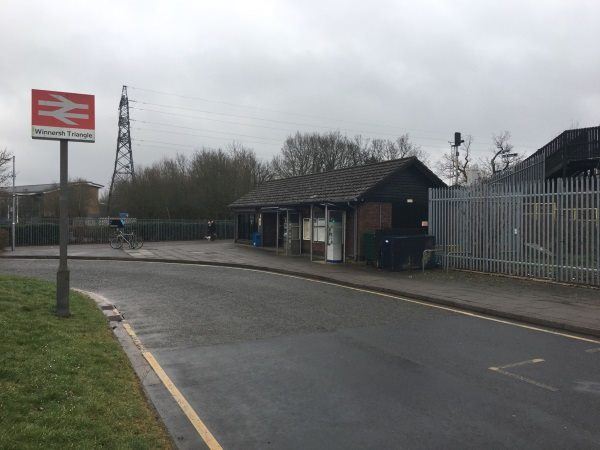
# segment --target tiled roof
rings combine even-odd
[[[264,183],[231,204],[230,207],[235,208],[265,206],[277,206],[326,202],[342,202],[355,201],[392,174],[407,167],[416,162],[422,164],[415,158],[400,159],[331,171],[275,180]]]

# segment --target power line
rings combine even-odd
[[[272,119],[267,119],[251,116],[238,115],[215,112],[192,108],[138,101],[134,100],[129,101],[145,105],[193,111],[199,112],[205,114],[211,114],[227,116],[245,119],[256,120],[307,127],[314,127],[334,131],[339,131],[339,128],[327,126],[295,122],[283,121]],[[254,127],[290,132],[289,129],[274,127],[268,127],[241,122],[227,121],[186,114],[176,113],[166,111],[150,109],[132,106],[131,109],[153,112],[183,117],[214,121],[231,124]],[[398,137],[398,134],[373,131],[343,129],[346,133],[351,132],[367,135],[381,135],[394,137]],[[411,139],[422,141],[430,141],[434,142],[447,143],[447,139],[443,139],[414,135],[410,135]],[[518,146],[524,149],[530,149],[534,147]]]
[[[134,143],[147,142],[173,146],[179,147],[183,147],[194,148],[203,147],[199,144],[183,144],[163,141],[159,141],[150,139],[137,138],[133,140]],[[234,140],[224,138],[207,136],[203,136],[197,135],[205,139],[213,140],[231,143],[236,141]],[[242,144],[269,145],[279,145],[277,144],[266,143],[247,141],[242,142]]]
[[[211,138],[226,139],[226,137],[220,136],[207,135],[181,132],[166,130],[152,128],[138,127],[134,127],[133,130],[148,131],[158,133],[173,134],[187,136],[193,136],[198,137]],[[272,139],[267,139],[259,137],[255,137],[252,139],[258,139],[264,141],[264,143],[269,143],[277,145],[281,143],[280,141],[270,140]]]
[[[131,105],[130,109],[174,116],[188,118],[212,121],[222,123],[267,129],[280,131],[284,131],[290,134],[290,129],[286,128],[268,126],[249,123],[217,119],[195,115],[185,114],[146,108]],[[233,117],[246,118],[253,120],[261,120],[278,123],[299,126],[320,128],[331,131],[340,131],[339,128],[318,125],[281,121],[266,119],[258,119],[248,116],[235,116]],[[360,130],[342,129],[345,133],[352,132],[363,135],[372,136],[384,135],[385,136],[398,137],[399,134]],[[410,136],[414,139],[438,142],[445,142],[448,140],[418,136]],[[211,113],[206,111],[196,110],[203,113]]]
[[[209,118],[176,113],[164,111],[150,109],[137,107],[129,107],[131,109],[168,115],[180,117],[191,118],[206,120],[214,122],[239,125],[253,127],[267,129],[289,132],[289,129],[274,127],[267,126],[254,124],[250,124],[241,122],[229,121],[218,119]]]
[[[410,128],[401,128],[396,125],[381,122],[377,123],[362,121],[353,121],[337,118],[300,113],[287,110],[281,110],[218,100],[210,99],[204,97],[192,96],[138,87],[129,86],[131,89],[153,93],[168,96],[200,101],[210,103],[219,104],[258,111],[272,112],[282,114],[294,115],[299,117],[303,117],[359,125],[366,125],[380,128],[397,129],[398,131],[394,133],[374,132],[361,132],[365,134],[377,134],[394,136],[398,136],[409,132],[411,138],[418,138],[422,140],[429,140],[443,142],[447,142],[447,139],[418,136],[412,134],[412,132],[440,135],[445,134],[445,132],[421,129]],[[524,149],[538,149],[537,145],[529,143],[513,144]],[[168,105],[161,106],[182,109],[193,109],[190,108]],[[344,127],[324,127],[331,129],[348,129]],[[229,115],[224,113],[212,112],[205,111],[208,113],[224,115]],[[271,119],[256,118],[256,120],[269,120]],[[317,125],[311,125],[309,126],[322,127]],[[348,130],[353,131],[358,132],[355,130]]]
[[[133,121],[150,124],[169,126],[179,128],[201,131],[205,131],[214,132],[211,130],[205,130],[198,128],[182,126],[151,121],[145,121],[137,119],[130,119]],[[432,150],[439,152],[439,151],[447,151],[447,145],[440,144],[440,146],[428,145],[423,145],[417,141],[415,142],[420,148]],[[476,148],[472,147],[471,149],[475,152],[483,152],[488,149]],[[265,142],[259,142],[245,141],[248,143],[259,145],[265,145]],[[217,139],[219,138],[203,135],[196,135],[199,137],[204,137],[210,139]],[[280,142],[271,141],[276,145],[283,145],[284,139]],[[265,127],[258,125],[258,127],[272,129],[274,127]],[[236,133],[221,132],[215,131],[219,133],[236,134]],[[230,142],[230,140],[224,138],[220,141],[226,141]],[[289,130],[274,128],[280,130],[289,132]],[[205,119],[208,120],[213,120],[223,122],[217,119]],[[250,137],[250,135],[240,135],[238,136],[243,136]],[[170,133],[166,129],[164,133]],[[264,139],[266,138],[252,137],[255,138]],[[151,130],[160,132],[161,130]],[[179,115],[175,113],[169,113],[172,114]],[[229,121],[225,122],[229,124]]]
[[[146,102],[138,102],[137,103],[153,106],[187,110],[208,114],[221,115],[243,119],[256,120],[278,124],[291,125],[297,127],[316,128],[324,130],[338,130],[342,129],[347,132],[349,131],[361,134],[382,135],[398,137],[399,133],[393,133],[370,131],[355,130],[307,123],[284,121],[273,119],[266,119],[253,116],[249,116],[229,114],[214,112],[192,108],[173,106],[169,106]],[[164,114],[177,115],[183,117],[195,118],[209,120],[217,121],[217,119],[210,119],[200,116],[184,114],[178,114],[166,111],[156,110],[151,110],[146,108],[134,107],[130,107],[134,109],[154,112]],[[224,123],[236,124],[248,126],[259,126],[240,122],[222,121]],[[280,128],[270,128],[273,129],[285,130]],[[431,139],[436,141],[439,139]]]
[[[139,104],[165,108],[177,109],[215,115],[245,119],[255,120],[274,123],[298,126],[326,129],[338,129],[338,127],[327,125],[321,125],[309,123],[286,121],[264,118],[255,116],[251,116],[236,114],[224,113],[182,106],[161,104],[159,103],[147,102],[136,100],[130,100],[130,102],[140,103]],[[351,131],[366,134],[375,134],[399,137],[399,133],[390,133],[379,131],[366,131],[354,130],[348,129]],[[446,142],[446,139],[433,138],[421,136],[418,138],[435,141]],[[343,127],[341,128],[349,130]]]
[[[201,128],[188,127],[162,123],[158,122],[130,119],[133,121],[150,125],[165,126],[172,127],[180,129],[186,129],[196,131],[201,131],[211,133],[231,135],[239,137],[269,141],[273,143],[281,144],[281,141],[276,141],[273,139],[263,137],[230,132],[219,131],[217,130],[212,130]],[[183,133],[160,129],[152,128],[135,127],[134,129],[168,133],[169,134],[177,134],[193,136],[199,136],[201,135],[187,133]]]
[[[245,105],[231,102],[209,99],[201,97],[184,95],[149,89],[130,86],[131,89],[149,92],[157,94],[194,100],[198,100],[204,102],[224,105],[258,111],[263,111],[296,116],[321,120],[328,120],[336,122],[348,123],[358,125],[365,125],[378,127],[397,128],[401,130],[401,128],[391,124],[360,121],[351,121],[343,119],[328,117],[275,109],[249,105]],[[417,131],[419,132],[441,134],[437,131],[426,130],[420,129],[412,129],[409,131]],[[404,131],[399,131],[400,134],[406,133],[406,129],[403,129]]]

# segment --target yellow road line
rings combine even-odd
[[[600,348],[589,348],[591,349],[586,349],[585,352],[590,353],[595,353],[600,352]]]
[[[179,405],[198,433],[211,450],[222,450],[221,446],[210,432],[206,426],[199,417],[196,412],[167,375],[151,353],[146,351],[142,353],[146,359],[163,383],[164,385]]]
[[[134,262],[139,262],[153,264],[165,264],[180,265],[198,267],[207,267],[224,268],[263,273],[279,276],[286,277],[328,285],[334,286],[356,291],[398,300],[431,308],[443,310],[467,316],[509,325],[531,330],[560,336],[576,340],[600,344],[600,340],[588,338],[535,326],[492,317],[463,310],[458,308],[440,305],[418,300],[408,298],[367,289],[353,287],[333,282],[318,280],[302,276],[278,273],[265,270],[205,264],[194,264],[174,262],[162,262],[137,260]],[[131,261],[125,261],[126,263]]]
[[[142,352],[142,353],[146,351],[145,348],[136,334],[128,323],[124,322],[122,324],[124,328],[129,335],[132,339],[134,343]]]
[[[186,416],[210,450],[222,450],[221,446],[209,430],[183,395],[169,377],[152,354],[152,353],[146,350],[131,326],[127,323],[123,321],[123,326],[134,342],[142,352],[142,354],[171,395],[178,404]]]

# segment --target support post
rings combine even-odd
[[[299,247],[299,254],[302,255],[303,237],[303,228],[302,230],[303,220],[302,211],[298,211],[298,227]]]
[[[326,263],[327,261],[327,248],[329,240],[329,223],[328,218],[329,220],[328,213],[328,206],[329,205],[325,204],[325,229],[324,250],[324,259]]]
[[[70,275],[67,258],[68,230],[68,140],[60,140],[60,197],[59,201],[60,211],[60,216],[59,220],[60,228],[59,233],[60,237],[59,242],[59,265],[57,273],[57,297],[56,312],[58,316],[65,317],[70,316],[69,301]]]
[[[279,211],[277,211],[276,216],[276,255],[278,255],[279,243],[279,232],[280,220],[280,216]]]
[[[291,245],[290,221],[290,215],[289,210],[290,209],[286,210],[286,221],[284,231],[285,229],[285,255],[288,256],[289,254],[289,249]]]
[[[16,216],[16,190],[15,183],[16,179],[15,162],[15,154],[12,158],[13,165],[12,170],[12,208],[11,221],[12,219],[11,226],[11,248],[13,252],[15,251],[16,239],[16,220],[15,222]]]
[[[353,249],[355,262],[358,262],[358,209],[359,209],[358,205],[355,205],[354,210],[353,224],[354,230]]]
[[[342,241],[342,262],[346,264],[346,247],[347,243],[346,236],[346,211],[342,211],[342,234],[343,232]]]
[[[314,226],[314,221],[313,206],[311,203],[310,208],[310,260],[312,263],[313,259],[313,246]]]
[[[238,216],[239,216],[238,212],[235,212],[234,215],[234,228],[233,233],[234,243],[237,243],[238,239]]]

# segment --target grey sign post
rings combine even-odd
[[[68,240],[68,144],[68,140],[60,140],[60,174],[59,223],[59,265],[57,273],[57,316],[65,317],[70,315],[69,299],[70,281],[70,272],[68,266],[67,250]]]
[[[15,219],[16,213],[16,197],[15,184],[16,180],[15,161],[15,155],[13,155],[12,160],[12,206],[11,221],[12,219],[11,226],[11,249],[14,253],[15,249],[16,237],[15,235],[16,231],[16,223]]]
[[[69,297],[70,285],[70,275],[67,250],[69,237],[68,200],[68,141],[95,142],[95,100],[93,95],[37,90],[32,90],[32,138],[39,139],[60,140],[60,149],[59,234],[59,265],[57,273],[56,312],[58,316],[65,317],[70,315]]]

